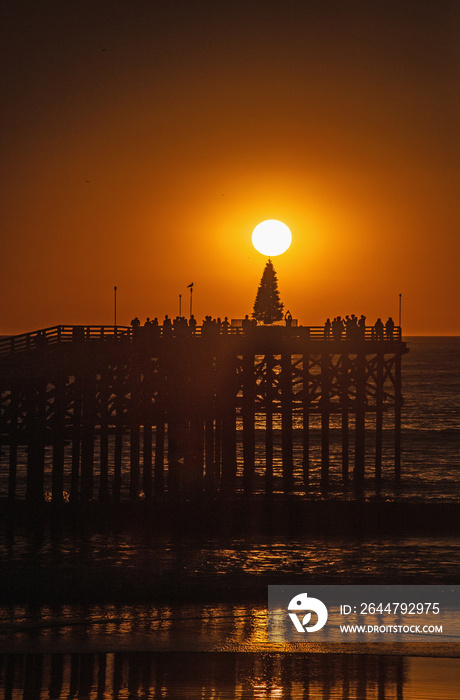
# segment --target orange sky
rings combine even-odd
[[[294,239],[290,251],[274,259],[282,302],[303,325],[317,325],[338,314],[364,313],[370,321],[391,315],[397,320],[399,292],[403,293],[403,323],[405,334],[460,334],[458,265],[460,261],[459,137],[460,6],[454,2],[387,0],[381,2],[233,1],[54,2],[14,2],[1,10],[3,111],[0,120],[2,144],[0,205],[2,232],[0,333],[17,333],[57,324],[113,324],[113,286],[118,286],[118,322],[128,324],[132,317],[177,315],[179,293],[187,310],[188,284],[194,282],[194,313],[200,321],[206,315],[238,317],[250,312],[266,259],[251,247],[252,228],[263,219],[276,218],[290,225]]]

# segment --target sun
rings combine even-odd
[[[268,256],[276,256],[285,252],[290,246],[292,239],[291,231],[283,222],[276,220],[265,220],[256,226],[252,234],[252,242],[256,250],[262,254]]]

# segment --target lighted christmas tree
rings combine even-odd
[[[283,319],[283,304],[280,300],[277,277],[271,260],[269,259],[265,267],[257,293],[253,309],[253,318],[266,325]]]

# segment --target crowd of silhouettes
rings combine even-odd
[[[152,321],[148,316],[143,326],[137,316],[131,320],[133,335],[140,333],[146,337],[178,337],[195,336],[197,327],[197,322],[193,314],[188,320],[183,316],[176,316],[173,320],[166,314],[161,324],[156,316]],[[363,314],[359,318],[354,314],[343,317],[337,316],[332,321],[328,318],[324,325],[324,340],[364,340],[366,336],[366,318]],[[220,317],[205,316],[201,326],[201,335],[205,337],[213,337],[221,335],[227,335],[230,331],[231,325],[227,316],[222,321]],[[390,317],[384,325],[380,317],[368,330],[367,337],[376,340],[394,340],[395,323]],[[246,335],[252,332],[257,326],[257,321],[247,314],[241,323],[241,331]],[[286,311],[285,320],[285,326],[290,329],[292,322],[292,315]],[[235,332],[239,332],[240,328],[236,327]]]
[[[324,324],[324,339],[342,340],[343,338],[347,340],[364,340],[366,336],[366,317],[362,314],[358,320],[357,315],[353,314],[351,316],[346,315],[344,319],[340,316],[335,317],[331,323],[329,317]],[[371,339],[381,340],[385,339],[393,341],[395,325],[393,320],[390,316],[384,325],[380,317],[370,329]]]

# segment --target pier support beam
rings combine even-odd
[[[365,386],[366,378],[365,355],[360,351],[356,357],[356,388],[355,411],[355,453],[354,476],[355,484],[359,489],[364,485],[365,464]]]
[[[349,396],[350,382],[349,359],[347,354],[342,354],[341,359],[341,374],[340,378],[341,404],[341,429],[342,451],[342,481],[346,486],[349,482]]]
[[[27,470],[27,486],[26,497],[28,502],[32,504],[38,504],[42,502],[44,498],[44,472],[45,450],[46,414],[46,387],[41,382],[35,386],[29,394],[28,401],[27,421],[28,425]]]
[[[116,384],[115,411],[115,428],[114,451],[114,460],[113,487],[112,491],[114,500],[117,502],[121,499],[121,485],[122,463],[124,425],[124,418],[123,385],[124,380],[123,375],[123,365],[117,367],[115,380]]]
[[[83,401],[82,424],[81,457],[81,497],[82,501],[87,502],[91,500],[93,495],[94,475],[94,456],[96,399],[95,392],[95,382],[92,375],[86,375],[83,379]]]
[[[109,385],[110,379],[108,371],[106,369],[101,375],[99,394],[99,417],[100,433],[99,437],[100,459],[100,471],[99,492],[98,496],[100,501],[104,502],[108,500],[109,496],[109,477],[108,473],[109,457],[109,446],[108,442],[109,434]]]
[[[303,481],[305,493],[309,491],[310,467],[310,359],[308,354],[303,353],[302,382],[303,387],[302,404],[302,423],[303,427],[302,434],[302,465]]]
[[[143,430],[143,453],[142,476],[142,489],[146,500],[150,500],[152,496],[152,425],[149,423],[144,423]]]
[[[66,391],[65,378],[61,377],[56,381],[53,411],[54,415],[53,436],[53,451],[52,474],[52,502],[58,504],[63,502],[64,492],[64,452],[65,430],[65,395]]]
[[[403,400],[402,398],[401,383],[401,355],[397,354],[395,358],[395,440],[394,444],[395,460],[395,479],[398,484],[401,478],[401,412]]]
[[[375,471],[376,489],[379,490],[381,483],[382,453],[383,421],[383,396],[384,374],[384,358],[383,353],[379,352],[376,359],[377,363],[376,380],[376,407],[375,438]]]
[[[16,497],[17,475],[18,438],[18,420],[19,398],[17,387],[13,385],[10,395],[10,413],[9,436],[9,461],[8,484],[8,500],[13,503]]]
[[[254,409],[255,392],[254,355],[249,351],[243,357],[243,396],[242,411],[243,433],[243,489],[245,494],[249,495],[253,493],[255,464],[255,407]]]
[[[212,417],[206,417],[204,424],[204,430],[205,434],[204,438],[205,460],[205,487],[208,492],[215,492],[217,483],[215,465],[215,455],[214,432],[214,421]]]
[[[293,452],[292,415],[292,373],[291,354],[287,352],[283,352],[281,356],[281,404],[282,434],[281,438],[282,446],[283,480],[283,488],[285,493],[292,493],[294,483],[293,474]]]
[[[165,421],[163,416],[159,416],[156,421],[155,434],[155,450],[154,473],[154,481],[153,485],[155,494],[163,494],[165,489],[164,468],[164,458],[165,436]]]
[[[72,444],[71,467],[70,501],[77,502],[79,497],[80,458],[81,424],[82,395],[81,390],[81,382],[80,377],[76,375],[73,382],[73,400],[72,423]]]
[[[267,496],[273,494],[273,413],[273,376],[274,358],[272,353],[265,355],[265,447],[265,490]]]
[[[329,483],[329,469],[330,463],[329,454],[330,442],[329,429],[330,407],[330,357],[328,353],[322,353],[321,358],[321,397],[320,401],[321,415],[321,487],[322,491],[327,491]]]

